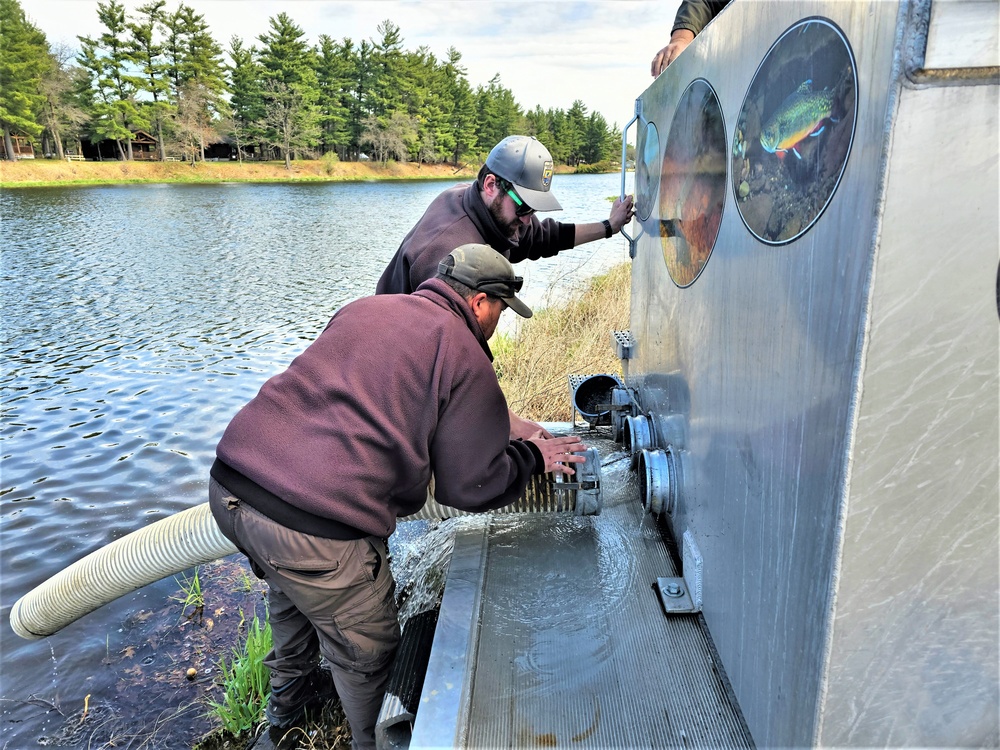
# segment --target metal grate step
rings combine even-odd
[[[644,519],[627,458],[608,440],[603,448],[604,511],[599,517],[540,514],[493,517],[487,528],[458,535],[424,687],[413,728],[410,748],[449,747],[476,748],[562,746],[589,748],[675,747],[753,747],[752,741],[714,655],[700,615],[665,616],[653,585],[658,577],[679,575],[651,517]]]

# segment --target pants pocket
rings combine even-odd
[[[398,620],[398,609],[395,602],[395,583],[390,574],[381,583],[376,594],[354,610],[336,612],[333,619],[354,669],[361,671],[375,671],[393,659],[400,636],[400,628]]]

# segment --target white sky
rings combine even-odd
[[[632,118],[635,100],[652,81],[648,68],[655,53],[667,43],[679,0],[546,0],[531,2],[520,0],[260,0],[187,0],[187,4],[203,15],[217,41],[227,50],[232,35],[259,46],[256,37],[269,31],[269,19],[284,10],[305,32],[309,44],[315,44],[320,33],[337,40],[348,37],[356,41],[378,38],[377,25],[387,17],[400,27],[405,50],[426,46],[441,61],[450,45],[460,51],[471,86],[486,84],[496,72],[524,110],[536,107],[568,109],[576,98],[582,100],[590,111],[599,111],[610,124],[622,126]],[[96,0],[20,0],[31,21],[43,31],[51,44],[63,43],[78,48],[77,36],[100,34]],[[143,4],[146,0],[124,0],[128,12]],[[167,10],[176,10],[179,0],[168,0]]]

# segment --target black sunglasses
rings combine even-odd
[[[531,216],[536,210],[528,206],[516,192],[512,184],[504,180],[500,180],[500,186],[512,200],[516,206],[515,211],[515,215],[519,217]]]
[[[481,291],[499,297],[510,297],[516,295],[521,289],[523,285],[523,277],[515,276],[513,279],[509,278],[497,278],[485,279],[479,282],[475,287],[477,291]]]

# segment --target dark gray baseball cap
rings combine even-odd
[[[515,296],[523,284],[523,277],[516,276],[510,262],[501,254],[488,245],[480,244],[467,244],[457,248],[441,261],[438,268],[438,273],[443,276],[451,277],[477,291],[481,291],[504,300],[508,307],[522,317],[529,318],[533,315],[531,309]]]
[[[550,191],[553,173],[553,161],[550,153],[536,138],[525,136],[509,136],[494,147],[486,160],[486,167],[493,173],[514,185],[517,193],[529,207],[537,211],[548,211],[561,210],[562,207]]]

